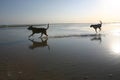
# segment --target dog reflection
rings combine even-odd
[[[95,34],[95,36],[90,40],[93,41],[99,41],[101,44],[102,41],[101,34]]]
[[[29,39],[33,44],[28,47],[33,50],[34,49],[40,47],[46,47],[47,45],[49,51],[50,49],[50,48],[48,44],[47,43],[48,38],[44,40],[42,39],[44,38],[40,38],[41,40],[41,42],[32,40],[33,39]]]

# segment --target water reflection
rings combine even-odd
[[[91,37],[91,41],[99,41],[101,44],[102,41],[101,34],[95,34],[95,35],[92,39]]]
[[[99,34],[95,33],[97,34],[75,34],[65,35],[55,36],[51,36],[48,38],[66,38],[73,37],[86,38],[90,38],[91,41],[99,41],[101,44],[102,40],[102,36],[105,36],[103,34]]]
[[[46,47],[47,45],[49,51],[50,49],[50,48],[47,42],[48,40],[48,38],[43,38],[45,39],[41,38],[40,37],[41,41],[36,41],[33,39],[29,39],[32,43],[33,44],[28,47],[33,50],[34,49],[40,47]]]

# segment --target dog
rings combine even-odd
[[[41,34],[40,38],[41,36],[42,38],[43,34],[47,36],[48,36],[47,33],[48,27],[49,29],[49,24],[47,24],[47,28],[37,28],[32,26],[32,25],[28,27],[28,30],[32,30],[32,33],[29,37],[29,38],[35,34],[36,33],[41,33]]]
[[[102,22],[101,20],[99,24],[90,25],[91,29],[93,27],[94,28],[96,33],[97,33],[97,29],[99,29],[99,33],[101,31],[102,23]]]

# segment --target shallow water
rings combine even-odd
[[[42,39],[37,37],[41,36],[39,35],[41,34],[36,34],[32,37],[29,40],[28,37],[31,33],[31,31],[27,31],[27,27],[18,27],[0,28],[0,80],[53,80],[82,80],[86,79],[91,80],[120,80],[120,29],[120,25],[110,24],[104,24],[101,32],[96,34],[94,30],[88,26],[90,25],[88,24],[51,24],[49,29],[48,32],[48,38],[44,37]]]

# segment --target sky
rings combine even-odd
[[[0,25],[9,24],[31,24],[48,23],[80,23],[97,22],[100,20],[102,20],[104,22],[120,22],[120,4],[119,6],[120,0],[0,0]]]

